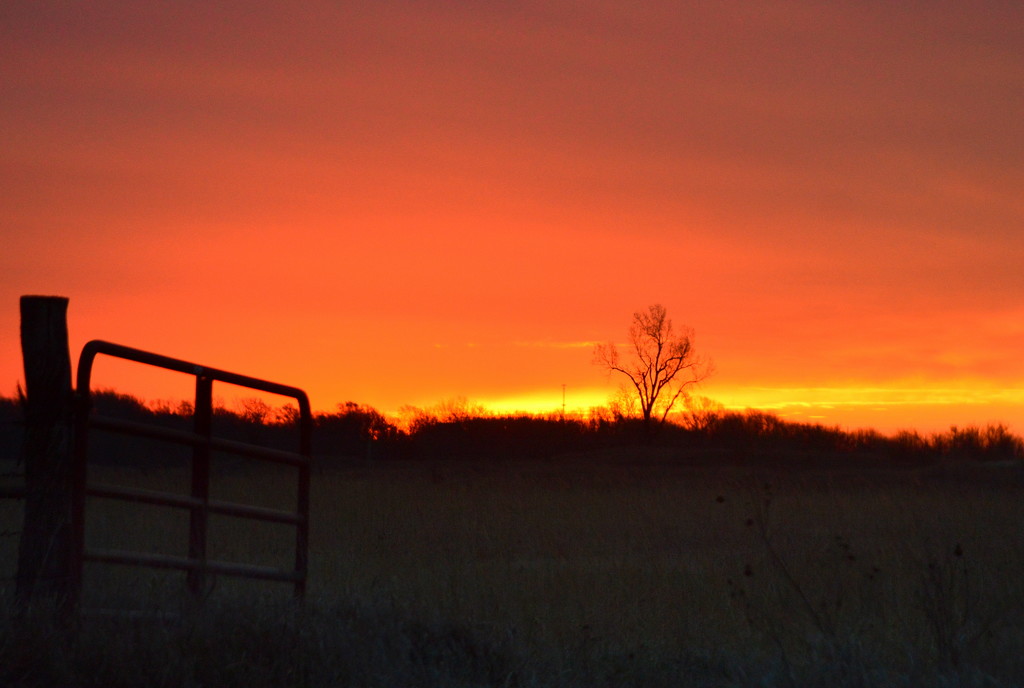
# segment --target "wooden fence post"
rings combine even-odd
[[[72,448],[73,398],[67,324],[68,298],[45,296],[22,296],[20,301],[21,317],[21,335],[25,380],[25,461],[26,495],[23,526],[19,547],[15,592],[19,605],[26,605],[38,597],[49,597],[60,605],[72,596],[70,588],[70,541],[72,486]]]

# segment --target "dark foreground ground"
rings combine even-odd
[[[17,537],[1,537],[0,686],[1024,686],[1024,483],[1020,463],[939,465],[916,469],[722,467],[709,457],[698,466],[682,466],[672,457],[636,448],[542,461],[488,462],[341,462],[314,475],[310,589],[306,604],[297,608],[281,586],[228,579],[215,580],[201,610],[184,609],[181,575],[91,564],[86,571],[86,605],[95,608],[147,611],[144,617],[86,617],[70,630],[52,623],[44,604],[18,615],[11,604]],[[187,519],[178,512],[98,501],[89,503],[89,543],[181,554],[187,539]],[[211,557],[286,567],[292,552],[288,529],[224,518],[212,524]],[[231,468],[215,477],[214,497],[287,507],[293,497],[288,472]],[[187,490],[185,469],[96,468],[93,479],[156,489]],[[20,530],[18,503],[0,501],[0,532]]]

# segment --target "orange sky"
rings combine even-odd
[[[570,409],[600,403],[617,385],[592,364],[588,341],[623,340],[632,312],[661,301],[678,323],[691,325],[718,372],[700,391],[732,407],[765,406],[787,417],[891,430],[1001,421],[1024,433],[1024,127],[1023,5],[1016,2],[818,2],[626,3],[615,2],[471,3],[450,1],[265,3],[15,2],[0,5],[0,393],[10,394],[21,377],[17,296],[32,293],[69,295],[72,348],[97,337],[303,387],[319,409],[350,399],[388,411],[458,397],[502,407],[559,408],[564,383]],[[175,380],[145,378],[111,364],[97,368],[97,379],[150,398],[186,395]]]

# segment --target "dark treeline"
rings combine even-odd
[[[332,411],[314,414],[314,458],[321,469],[357,461],[422,460],[597,460],[630,457],[698,463],[767,464],[778,466],[836,466],[912,467],[948,462],[1024,460],[1024,441],[1002,425],[956,428],[927,436],[910,430],[887,436],[873,430],[848,431],[818,424],[791,422],[762,411],[730,412],[718,411],[690,414],[650,431],[640,420],[608,412],[594,412],[588,418],[526,415],[499,416],[451,405],[435,412],[412,409],[401,425],[371,407],[349,402]],[[297,410],[289,406],[275,408],[257,399],[247,399],[232,410],[219,405],[214,412],[214,433],[218,436],[292,451],[298,447]],[[90,455],[95,463],[152,467],[178,465],[187,461],[190,449],[152,440],[97,431],[92,433]],[[188,402],[148,404],[136,397],[107,390],[94,393],[93,406],[95,413],[185,430],[192,426],[192,408]],[[21,453],[22,409],[18,399],[0,397],[0,458],[17,458]],[[242,463],[246,459],[222,457],[220,465]]]

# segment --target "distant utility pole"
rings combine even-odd
[[[562,385],[562,406],[561,419],[563,422],[565,418],[566,404],[566,385],[564,382]]]

